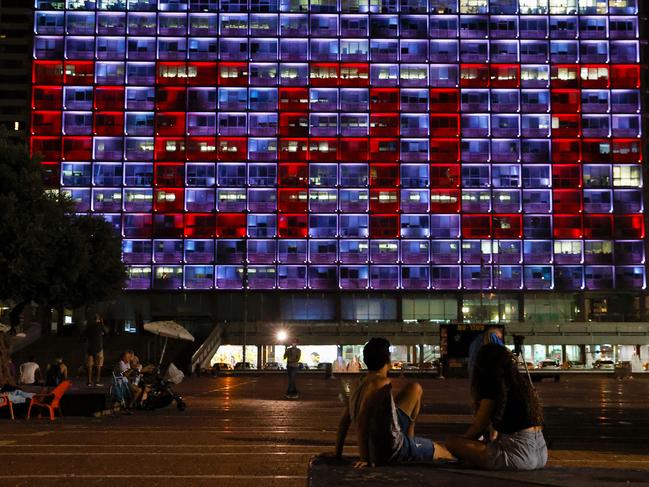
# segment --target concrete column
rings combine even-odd
[[[567,354],[566,345],[561,344],[561,363],[567,361]]]
[[[412,346],[408,345],[406,347],[407,356],[406,361],[407,363],[411,363],[411,347]]]
[[[424,344],[419,344],[419,364],[420,366],[423,365],[424,359]]]
[[[413,345],[412,348],[412,363],[416,364],[419,362],[418,355],[418,350],[417,345]]]
[[[257,348],[257,370],[261,370],[263,365],[262,351],[263,347],[264,346],[260,345]]]
[[[579,345],[579,361],[583,363],[584,364],[586,364],[586,346],[584,345]]]

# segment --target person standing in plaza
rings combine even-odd
[[[288,385],[286,393],[286,397],[292,399],[297,398],[299,394],[295,382],[301,356],[301,351],[297,346],[296,342],[293,342],[293,344],[285,350],[284,358],[287,362],[287,367]]]
[[[90,387],[93,385],[93,376],[96,376],[95,385],[101,386],[101,371],[104,361],[103,338],[106,330],[104,326],[102,317],[97,313],[95,316],[95,322],[89,325],[84,334],[87,342],[87,386]],[[96,375],[92,374],[96,369]]]

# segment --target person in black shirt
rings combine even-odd
[[[476,360],[472,381],[472,394],[475,404],[475,413],[473,422],[463,437],[455,437],[449,438],[446,445],[453,455],[480,468],[495,470],[532,470],[543,468],[547,461],[547,448],[542,431],[542,410],[536,392],[526,377],[519,372],[516,357],[506,348],[497,344],[488,344],[481,347]]]
[[[102,318],[99,314],[95,314],[95,323],[89,325],[84,334],[86,339],[87,345],[86,361],[87,369],[87,384],[89,387],[93,385],[93,371],[96,371],[96,379],[95,384],[102,387],[101,378],[101,372],[104,362],[103,339],[106,332]]]

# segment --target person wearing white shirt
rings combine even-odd
[[[38,383],[41,379],[40,369],[39,365],[35,361],[35,357],[31,356],[28,361],[22,364],[19,369],[20,377],[20,383],[26,385],[32,385]]]

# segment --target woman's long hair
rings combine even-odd
[[[535,425],[541,425],[543,420],[542,409],[537,395],[528,378],[519,372],[516,358],[507,347],[496,344],[487,344],[481,347],[477,356],[472,378],[472,394],[477,408],[479,402],[486,390],[495,393],[495,408],[492,417],[493,422],[502,422],[508,395],[512,395],[525,403],[529,417]]]

